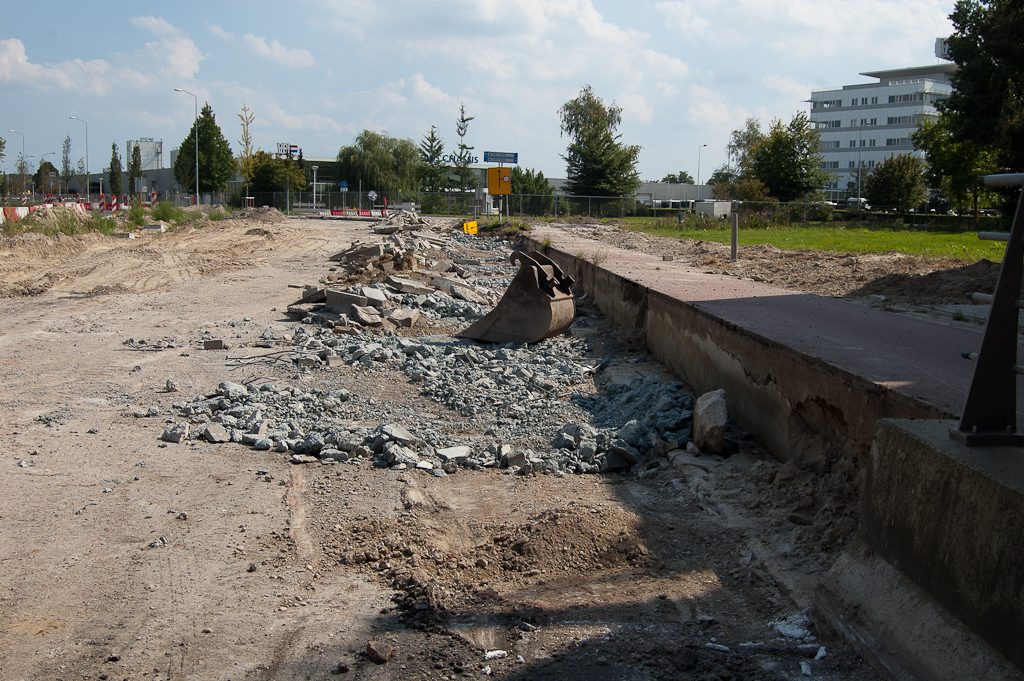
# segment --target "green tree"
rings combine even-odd
[[[692,175],[686,171],[681,171],[677,174],[670,173],[660,180],[662,183],[683,184],[695,184],[695,181]]]
[[[949,114],[950,127],[956,141],[970,141],[982,148],[991,148],[997,150],[997,163],[1015,172],[1024,171],[1024,51],[1021,40],[1024,30],[1024,5],[1017,0],[958,0],[950,17],[955,30],[949,41],[951,58],[959,66],[952,78],[953,92],[947,100],[939,104],[940,109]]]
[[[918,126],[910,135],[916,149],[924,151],[927,166],[924,173],[925,180],[932,191],[942,202],[962,213],[972,203],[974,192],[979,191],[981,204],[989,205],[993,202],[990,190],[978,189],[978,176],[997,172],[996,151],[982,147],[972,141],[956,141],[950,128],[949,116],[942,114],[937,121],[927,121]]]
[[[89,175],[87,171],[84,158],[80,158],[77,163],[74,176],[77,183],[79,192],[85,194],[88,199],[90,189],[89,184]]]
[[[866,198],[875,207],[893,207],[900,211],[921,206],[927,198],[924,176],[924,163],[920,158],[908,154],[890,157],[876,166],[867,180]]]
[[[6,140],[0,136],[0,163],[5,157]]]
[[[764,140],[765,136],[760,127],[760,121],[755,117],[749,117],[742,128],[732,131],[729,142],[726,148],[729,158],[736,158],[736,164],[742,174],[743,169],[749,167],[751,151],[757,144]]]
[[[200,113],[199,119],[193,126],[189,134],[181,144],[174,168],[174,176],[179,185],[186,191],[195,185],[195,156],[196,136],[198,131],[199,192],[216,192],[224,189],[233,176],[236,166],[231,149],[216,121],[210,105],[206,103]]]
[[[108,184],[110,192],[112,196],[118,196],[122,193],[123,187],[123,175],[122,161],[116,143],[112,143],[111,157],[108,175]]]
[[[137,179],[143,177],[142,169],[141,150],[140,145],[134,144],[132,152],[132,156],[127,169],[127,184],[128,194],[134,197],[137,196],[136,183]]]
[[[33,176],[33,181],[37,190],[44,193],[53,193],[55,189],[59,189],[59,174],[58,169],[48,160],[42,162]]]
[[[770,195],[782,202],[788,202],[821,190],[827,182],[832,181],[833,176],[820,168],[821,159],[820,154],[821,145],[819,133],[815,130],[805,112],[797,112],[787,125],[779,119],[773,120],[769,131],[748,150],[745,157],[741,156],[741,163],[746,175],[763,183]]]
[[[522,169],[518,166],[513,166],[511,172],[511,194],[522,196],[522,211],[531,215],[541,215],[551,213],[553,208],[554,189],[544,176],[542,171],[531,169]]]
[[[448,170],[442,159],[444,152],[444,144],[438,133],[436,126],[431,126],[430,131],[425,135],[419,146],[420,164],[420,186],[424,192],[438,192],[443,191],[449,187]]]
[[[568,193],[580,196],[633,196],[641,183],[636,168],[640,147],[636,145],[625,145],[620,142],[621,135],[614,132],[621,122],[621,108],[612,103],[606,106],[602,100],[594,94],[590,85],[585,85],[577,98],[565,103],[559,110],[561,122],[560,132],[572,139],[563,157],[567,163],[567,180],[565,188]]]
[[[289,188],[294,191],[303,191],[307,185],[307,180],[299,162],[290,158],[277,158],[267,152],[257,149],[253,154],[251,183],[249,188],[255,192],[266,192],[285,191]]]
[[[74,176],[74,168],[71,159],[71,140],[70,135],[67,135],[62,145],[61,168],[61,178],[65,190],[69,192],[69,182]]]
[[[364,190],[397,191],[416,189],[420,171],[420,151],[412,140],[392,138],[386,133],[377,133],[369,130],[365,130],[356,137],[353,144],[340,149],[337,158],[339,177],[347,180],[350,186],[362,179]]]
[[[249,196],[249,191],[255,168],[255,155],[258,150],[253,147],[250,127],[255,117],[254,113],[247,109],[247,105],[243,104],[241,113],[237,114],[241,122],[242,138],[239,143],[241,150],[236,161],[238,173],[245,184],[245,196]]]
[[[460,116],[456,128],[459,139],[455,167],[455,173],[459,189],[463,191],[476,188],[473,179],[473,173],[469,166],[474,160],[471,153],[475,147],[465,144],[465,137],[468,131],[468,125],[475,117],[466,117],[464,104],[460,104]]]
[[[28,172],[29,166],[28,161],[24,154],[19,154],[16,163],[16,168],[17,174],[12,189],[16,193],[22,193],[28,191],[29,187],[29,181]]]

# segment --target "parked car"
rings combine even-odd
[[[858,197],[851,197],[847,199],[846,206],[847,210],[862,210],[869,211],[871,208],[866,199]]]

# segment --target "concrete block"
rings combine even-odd
[[[210,339],[208,340],[204,340],[204,350],[224,350],[229,348],[222,339]]]
[[[418,295],[428,295],[434,292],[434,289],[421,283],[420,282],[392,275],[386,279],[386,283],[402,293]]]
[[[402,309],[393,311],[386,319],[399,327],[412,327],[419,321],[420,315],[419,311],[412,309]]]
[[[367,299],[363,296],[341,291],[331,289],[327,289],[325,295],[326,307],[340,314],[349,314],[353,305],[366,306],[368,303]]]
[[[951,440],[947,430],[957,422],[942,420],[879,420],[868,472],[859,537],[879,555],[934,598],[1018,667],[1024,668],[1024,452],[1016,448],[969,448]]]

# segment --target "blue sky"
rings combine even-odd
[[[467,140],[482,160],[483,150],[518,152],[520,165],[564,178],[566,138],[560,137],[558,109],[589,83],[597,95],[622,107],[621,141],[641,145],[639,171],[646,181],[685,169],[696,177],[699,155],[701,180],[726,161],[727,136],[750,116],[787,119],[806,107],[812,89],[866,81],[859,72],[935,63],[934,39],[949,34],[954,0],[674,0],[647,2],[592,0],[303,0],[273,3],[220,0],[161,3],[57,2],[15,3],[5,8],[0,34],[0,137],[7,139],[7,155],[0,169],[12,171],[23,140],[35,168],[43,155],[59,166],[62,141],[71,134],[73,159],[85,156],[85,126],[69,116],[87,120],[90,168],[94,173],[109,163],[111,144],[147,136],[164,141],[165,161],[188,133],[194,117],[194,100],[174,87],[197,93],[200,107],[209,102],[233,151],[239,151],[241,105],[246,104],[256,117],[251,129],[256,146],[273,152],[280,141],[299,145],[307,156],[333,157],[364,128],[419,142],[434,124],[450,151],[458,142],[454,126],[462,103],[472,120]]]

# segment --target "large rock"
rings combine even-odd
[[[354,320],[365,326],[379,326],[383,324],[384,320],[377,312],[376,308],[351,305],[351,314]]]
[[[382,426],[382,432],[388,436],[392,440],[397,442],[402,445],[407,445],[415,443],[419,441],[417,437],[413,435],[406,429],[394,423]]]
[[[386,319],[399,327],[412,327],[419,321],[420,315],[419,311],[412,309],[399,309],[392,312]]]
[[[419,282],[412,280],[395,276],[390,276],[386,279],[386,283],[402,293],[417,295],[429,295],[436,290]]]
[[[350,314],[352,306],[366,306],[368,302],[366,297],[348,292],[329,289],[326,292],[326,307],[340,314]]]
[[[217,390],[217,393],[231,400],[237,400],[249,394],[248,387],[244,385],[226,381],[220,383]]]
[[[362,287],[361,292],[362,296],[365,297],[369,306],[379,309],[383,308],[388,305],[389,300],[386,294],[382,291],[376,288],[370,287]]]
[[[699,397],[694,408],[693,423],[693,438],[696,445],[704,451],[719,452],[722,448],[728,417],[724,388],[703,394]]]
[[[471,453],[471,448],[468,446],[455,446],[446,448],[437,449],[437,454],[445,463],[452,463],[461,464],[465,463]]]

